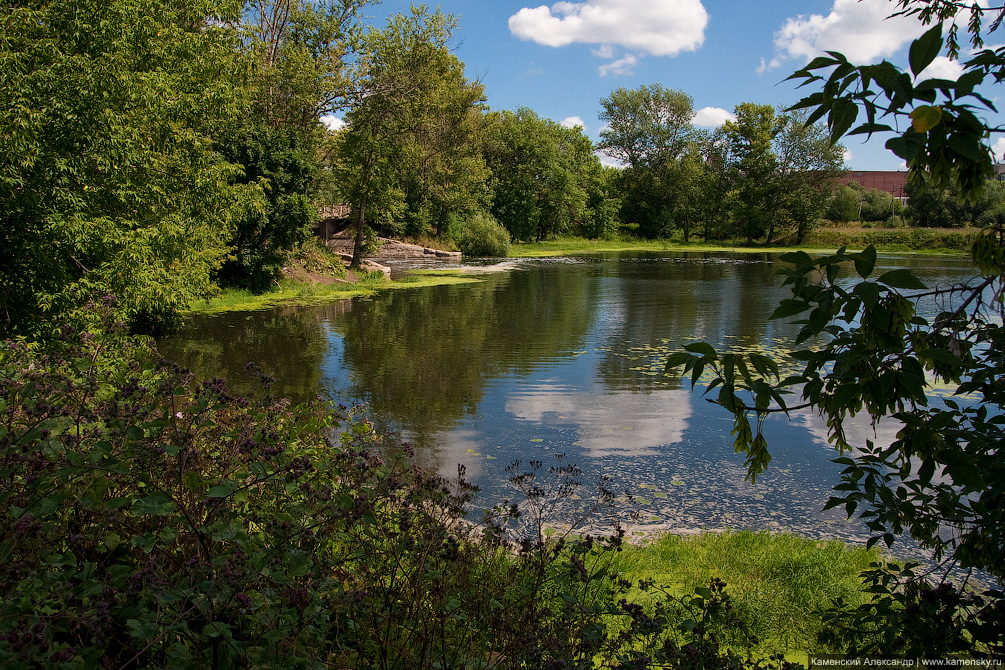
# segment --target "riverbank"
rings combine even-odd
[[[856,226],[820,228],[808,236],[806,242],[800,245],[756,244],[749,247],[740,240],[718,243],[709,243],[702,241],[685,242],[679,239],[651,240],[628,238],[609,240],[595,240],[573,237],[564,237],[540,242],[512,243],[509,256],[517,258],[567,255],[581,253],[597,253],[627,251],[667,251],[757,253],[782,253],[800,250],[812,254],[831,253],[843,246],[860,249],[872,245],[882,252],[960,255],[967,252],[979,230],[974,228],[964,229],[875,229]]]
[[[423,287],[436,285],[469,283],[478,281],[476,276],[463,274],[455,270],[420,272],[392,281],[381,273],[370,273],[356,280],[333,283],[308,279],[285,278],[278,281],[274,290],[259,294],[239,289],[225,289],[213,299],[193,302],[190,306],[189,312],[211,313],[265,309],[280,305],[302,305],[319,304],[373,294],[379,291]]]
[[[597,253],[663,251],[726,253],[782,253],[799,250],[812,254],[831,253],[843,245],[861,249],[872,243],[881,252],[960,255],[965,253],[977,229],[949,230],[921,229],[869,229],[858,227],[824,228],[815,231],[804,245],[787,247],[761,245],[685,243],[681,240],[647,240],[631,237],[609,240],[596,240],[574,237],[565,237],[539,242],[511,244],[510,258],[535,258]],[[385,267],[372,263],[369,270],[343,275],[312,268],[309,272],[293,262],[270,292],[258,293],[237,289],[224,289],[217,297],[192,303],[189,311],[207,313],[264,309],[279,305],[298,304],[318,304],[372,294],[378,291],[477,282],[482,269],[464,267],[417,270],[392,281]],[[385,240],[381,251],[396,259],[419,259],[460,260],[458,252],[439,250],[425,246]],[[345,251],[337,242],[329,247],[334,257],[343,256]]]

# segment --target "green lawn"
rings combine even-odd
[[[643,547],[629,547],[619,554],[613,567],[630,580],[652,579],[678,595],[689,593],[697,587],[707,586],[713,576],[724,580],[738,615],[748,624],[760,642],[755,651],[765,654],[784,652],[790,659],[806,662],[805,654],[822,651],[815,639],[822,626],[820,611],[840,596],[854,605],[865,601],[867,595],[860,591],[859,573],[881,558],[879,551],[850,546],[838,541],[813,540],[795,535],[745,531],[684,536],[666,535]]]

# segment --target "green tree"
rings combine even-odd
[[[950,228],[958,228],[968,225],[975,218],[977,207],[960,201],[954,189],[946,189],[908,184],[905,190],[908,197],[908,208],[907,212],[911,225],[919,227]]]
[[[849,184],[842,184],[835,190],[827,205],[826,216],[830,220],[843,223],[859,220],[859,207],[861,200],[861,187],[856,181]]]
[[[604,166],[597,161],[588,172],[592,173],[587,176],[587,209],[583,223],[579,232],[585,237],[591,239],[606,238],[615,234],[620,223],[619,214],[621,202],[616,186],[620,171],[614,167]]]
[[[277,278],[291,251],[306,240],[317,217],[315,205],[324,133],[319,117],[341,108],[348,92],[348,65],[353,56],[354,37],[358,34],[360,13],[370,0],[329,0],[313,3],[302,0],[252,0],[245,5],[244,21],[245,35],[244,52],[253,65],[250,112],[231,123],[217,139],[217,150],[245,172],[236,182],[261,186],[266,196],[266,207],[239,216],[229,243],[231,252],[217,276],[221,283],[259,291],[267,290]]]
[[[352,64],[356,54],[363,10],[376,0],[247,0],[243,17],[247,38],[246,48],[253,55],[256,66],[255,77],[254,115],[272,127],[287,126],[295,128],[306,138],[314,133],[320,117],[343,109],[352,84]]]
[[[748,246],[753,244],[754,240],[769,235],[773,227],[779,204],[778,158],[774,150],[773,143],[783,126],[782,120],[777,117],[773,106],[750,103],[742,103],[735,108],[736,121],[729,120],[720,128],[729,150],[729,160],[734,188],[736,192],[733,211],[738,233],[746,237]]]
[[[695,155],[695,143],[701,139],[692,123],[694,114],[692,98],[681,91],[665,89],[660,83],[629,89],[619,88],[600,101],[602,108],[600,118],[607,124],[597,148],[626,164],[620,184],[623,195],[622,217],[640,224],[640,232],[650,237],[668,237],[680,220],[688,236],[693,213],[687,202],[693,194],[692,185],[696,165],[686,165],[686,157]]]
[[[599,160],[592,152],[592,144],[579,128],[566,128],[551,120],[543,119],[530,109],[522,108],[515,112],[507,110],[489,114],[483,154],[492,174],[493,196],[492,215],[507,228],[514,239],[523,241],[542,240],[550,235],[562,233],[586,220],[590,183],[600,178]]]
[[[245,213],[236,219],[233,234],[229,242],[230,254],[216,274],[220,283],[249,289],[258,292],[266,290],[277,278],[291,251],[305,240],[317,218],[317,209],[310,199],[319,165],[314,141],[306,140],[296,128],[289,126],[274,128],[267,125],[248,122],[217,139],[217,150],[230,162],[243,167],[243,174],[235,182],[260,186],[265,193],[265,206]]]
[[[415,136],[435,114],[441,100],[443,78],[461,66],[447,46],[457,20],[438,11],[430,13],[423,7],[413,8],[410,15],[398,14],[390,18],[384,30],[370,29],[361,39],[353,80],[355,84],[348,101],[347,126],[336,146],[333,166],[344,194],[352,206],[356,234],[352,264],[357,268],[361,261],[367,219],[393,218],[404,209],[405,197],[398,164],[402,157],[402,145],[414,149]]]
[[[732,195],[730,191],[731,183],[728,159],[729,151],[727,142],[721,132],[717,131],[706,137],[700,149],[703,159],[703,177],[699,182],[699,191],[698,195],[701,206],[702,234],[705,240],[726,238],[730,232],[729,223]]]
[[[470,82],[465,78],[463,62],[453,56],[444,59],[434,77],[429,93],[428,112],[417,124],[411,135],[400,137],[404,145],[399,151],[399,165],[407,209],[405,232],[411,235],[433,234],[438,237],[449,233],[450,223],[488,209],[490,194],[487,184],[489,173],[480,149],[480,137],[485,121],[483,112],[484,88],[479,82]]]
[[[814,221],[824,214],[828,196],[833,190],[844,165],[844,147],[831,143],[823,125],[805,123],[809,115],[805,110],[781,115],[781,128],[774,141],[774,148],[779,164],[779,195],[782,214],[788,227],[794,230],[796,243],[801,244]],[[767,238],[774,237],[770,231]]]
[[[238,3],[224,0],[108,0],[63,0],[7,4],[0,11],[0,105],[5,111],[0,120],[0,198],[0,335],[42,335],[55,324],[80,313],[90,298],[110,293],[120,296],[123,314],[138,328],[160,328],[192,300],[213,293],[212,274],[224,260],[233,220],[244,211],[261,207],[257,187],[232,183],[240,170],[213,152],[211,139],[223,120],[244,114],[246,64],[236,55]]]

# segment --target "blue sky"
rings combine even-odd
[[[633,88],[656,82],[691,95],[697,114],[696,124],[714,128],[742,101],[787,106],[803,96],[794,83],[783,80],[825,49],[841,51],[856,63],[878,62],[884,58],[904,66],[910,41],[925,30],[914,18],[886,18],[896,6],[888,0],[577,0],[543,4],[525,0],[441,0],[439,7],[460,20],[454,41],[456,55],[465,63],[467,77],[483,81],[489,106],[498,110],[528,106],[540,115],[568,125],[580,123],[594,141],[599,140],[601,99],[618,87]],[[864,145],[858,137],[846,140],[850,170],[893,170],[902,168],[902,161],[884,149],[882,138]],[[408,10],[409,2],[386,0],[367,9],[378,26],[392,12]],[[960,66],[940,57],[930,69],[929,76],[958,76]]]

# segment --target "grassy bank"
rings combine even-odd
[[[224,289],[218,296],[208,300],[196,301],[190,305],[190,312],[215,313],[230,311],[245,311],[269,308],[281,304],[319,304],[366,295],[370,295],[378,291],[425,287],[435,285],[469,283],[478,281],[477,277],[465,275],[455,270],[438,271],[428,271],[407,276],[395,281],[389,280],[380,273],[371,273],[359,281],[352,283],[343,282],[326,284],[285,279],[280,281],[272,291],[259,293],[238,289]]]
[[[737,617],[748,625],[758,641],[755,651],[761,656],[784,652],[791,659],[806,662],[806,653],[822,651],[815,639],[823,626],[820,612],[839,596],[854,604],[865,602],[866,596],[860,589],[859,573],[881,557],[877,551],[851,547],[837,541],[820,541],[792,535],[745,531],[687,536],[667,535],[643,547],[631,547],[619,554],[614,567],[627,578],[636,581],[646,578],[671,587],[675,595],[683,595],[708,584],[715,576],[725,581]],[[636,593],[634,597],[644,601],[644,594]]]
[[[966,252],[976,233],[975,229],[955,230],[908,229],[822,229],[810,235],[803,245],[774,245],[756,244],[748,247],[743,241],[708,243],[701,241],[685,242],[679,239],[657,240],[628,239],[614,240],[589,240],[584,238],[566,237],[539,242],[512,244],[510,250],[510,256],[520,258],[626,251],[689,251],[693,252],[782,253],[787,251],[802,250],[812,253],[828,253],[841,247],[862,248],[873,244],[879,251],[958,254]]]
[[[948,253],[960,253],[968,251],[980,229],[975,228],[957,229],[901,228],[898,229],[860,228],[821,228],[813,232],[806,241],[810,245],[831,248],[838,248],[842,246],[862,248],[871,244],[881,251]]]
[[[561,237],[540,242],[511,244],[510,257],[529,258],[594,253],[634,251],[669,251],[756,253],[778,253],[799,249],[814,253],[826,253],[843,246],[862,248],[871,244],[881,251],[960,254],[966,251],[978,229],[945,230],[927,229],[873,229],[857,227],[821,228],[808,237],[806,244],[798,246],[759,245],[746,246],[739,240],[711,244],[700,241],[685,242],[681,239],[647,240],[629,235],[607,240],[594,240],[578,237]],[[407,288],[478,281],[476,276],[457,270],[421,270],[393,282],[378,273],[372,273],[355,282],[348,282],[339,277],[329,278],[334,283],[321,283],[287,278],[280,281],[269,292],[259,293],[236,289],[225,289],[215,298],[195,302],[190,305],[190,311],[208,313],[262,309],[281,304],[317,304],[369,294],[381,290]]]

